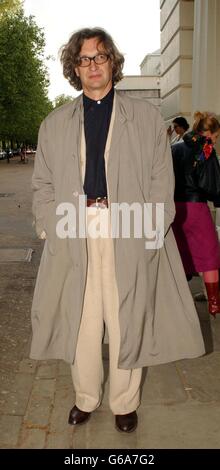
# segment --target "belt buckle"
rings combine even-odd
[[[101,202],[99,201],[103,200],[103,198],[101,197],[97,197],[95,201],[96,208],[104,208],[107,206],[103,203],[105,202]],[[105,199],[107,198],[104,198],[104,200]]]
[[[97,197],[95,200],[95,202],[96,208],[100,208],[101,207],[101,203],[99,202],[102,198],[101,197]]]

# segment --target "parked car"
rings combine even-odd
[[[37,152],[34,150],[32,149],[34,148],[28,147],[27,146],[26,153],[27,154],[33,154]]]
[[[6,158],[6,152],[4,150],[0,150],[0,160],[2,160]]]
[[[15,148],[17,149],[13,149],[12,153],[13,151],[13,156],[17,156],[18,155],[19,156],[21,152],[21,148]]]
[[[5,153],[6,151],[6,156],[10,158],[14,157],[13,156],[13,152],[12,149],[8,148],[6,148]]]

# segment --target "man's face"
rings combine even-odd
[[[112,86],[112,63],[110,58],[103,64],[97,64],[92,60],[89,66],[85,67],[77,66],[75,69],[76,75],[80,78],[82,85],[83,90],[86,95],[93,99],[99,99],[106,95],[110,90]],[[98,54],[106,52],[101,42],[98,46],[98,38],[85,39],[79,55],[81,57],[93,57]]]

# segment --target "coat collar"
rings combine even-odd
[[[116,107],[116,118],[122,123],[128,120],[129,121],[133,120],[133,116],[134,112],[133,109],[132,100],[123,93],[123,95],[120,91],[116,90],[115,89]],[[83,110],[83,94],[80,94],[74,101],[71,107],[70,113],[70,117],[73,117],[75,113],[79,112],[81,114]]]
[[[123,92],[116,90],[116,114],[121,122],[129,121],[133,120],[134,111],[133,106],[132,99],[129,97]]]
[[[81,114],[83,110],[83,94],[81,94],[76,98],[74,99],[71,109],[70,117],[73,117],[76,112],[79,112]]]

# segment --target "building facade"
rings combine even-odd
[[[152,53],[146,55],[140,65],[140,67],[141,75],[152,76],[157,76],[159,77],[161,73],[161,64],[160,49]]]
[[[160,95],[160,77],[153,75],[138,75],[130,76],[126,75],[116,86],[116,88],[127,94],[132,97],[139,98],[150,101],[153,105],[160,106],[161,102]]]
[[[160,0],[161,16],[161,99],[162,113],[168,124],[176,115],[183,115],[191,123],[194,110],[208,110],[220,115],[220,95],[219,91],[220,75],[220,53],[219,49],[220,37],[220,0]]]

